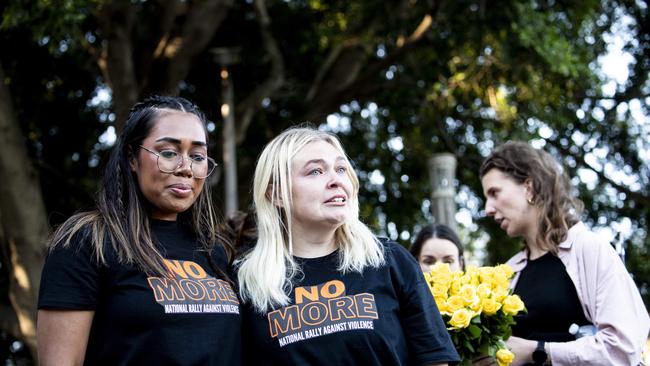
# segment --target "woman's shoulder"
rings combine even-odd
[[[595,232],[589,229],[586,225],[581,222],[579,222],[571,227],[567,235],[567,239],[562,243],[560,245],[560,249],[567,249],[587,255],[594,255],[598,253],[614,251],[609,241],[606,236]]]
[[[401,245],[394,241],[386,237],[377,236],[377,240],[380,244],[381,245],[383,250],[388,251],[390,251],[399,250],[395,248],[401,247]]]
[[[521,250],[514,255],[509,259],[507,260],[506,264],[513,268],[515,272],[519,271],[516,269],[520,267],[525,263],[527,259],[527,255],[525,251],[526,250]]]
[[[94,258],[98,250],[97,245],[102,245],[101,251],[105,259],[112,259],[115,255],[111,242],[108,229],[97,212],[92,211],[90,212],[84,212],[75,214],[58,227],[54,232],[51,237],[48,244],[50,252],[70,252],[77,256]]]
[[[212,249],[210,255],[211,253],[211,256],[217,263],[220,267],[226,268],[230,266],[230,262],[228,254],[226,250],[223,245],[219,241]]]
[[[378,240],[384,252],[387,262],[401,262],[405,261],[414,263],[415,259],[405,247],[397,242],[385,237],[378,237]]]
[[[92,212],[84,212],[73,215],[56,228],[51,237],[49,244],[50,248],[70,247],[79,248],[80,246],[84,246],[92,239],[96,226],[94,223],[95,219]]]

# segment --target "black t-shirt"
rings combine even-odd
[[[534,260],[529,260],[521,274],[513,293],[520,296],[529,312],[516,316],[517,323],[513,328],[513,335],[527,339],[554,342],[566,342],[575,340],[575,337],[568,332],[569,327],[574,323],[580,325],[590,324],[584,314],[575,287],[568,274],[561,260],[550,252]]]
[[[179,228],[176,222],[152,221],[152,230],[156,244],[158,244],[173,278],[148,276],[134,267],[118,263],[116,254],[109,243],[105,245],[106,266],[96,263],[88,235],[80,233],[67,248],[58,247],[48,255],[42,275],[38,308],[43,309],[94,310],[94,315],[85,358],[85,365],[239,365],[241,361],[241,321],[239,301],[231,286],[211,268],[206,251],[199,250],[198,243],[191,234]],[[216,265],[225,270],[227,266],[226,253],[218,246],[211,255]]]
[[[244,336],[244,365],[257,365],[339,366],[346,365],[421,365],[433,363],[458,362],[459,358],[454,348],[422,273],[414,259],[405,249],[396,243],[385,242],[386,264],[378,268],[366,268],[363,273],[353,272],[344,274],[337,270],[339,259],[338,251],[324,257],[311,259],[296,258],[304,275],[297,278],[290,296],[292,303],[263,315],[257,313],[249,306],[243,305]]]

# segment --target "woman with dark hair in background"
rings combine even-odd
[[[463,247],[457,234],[448,226],[441,224],[432,224],[423,228],[418,234],[410,249],[411,253],[419,263],[423,272],[428,272],[431,265],[433,265],[438,262],[443,263],[447,263],[452,271],[459,271],[465,269],[465,265],[463,253],[464,253]]]
[[[510,237],[523,237],[525,248],[507,262],[516,273],[511,285],[524,302],[528,312],[519,318],[507,343],[516,356],[513,366],[524,364],[583,365],[637,365],[650,327],[650,320],[635,284],[612,247],[603,237],[592,232],[579,219],[582,203],[572,196],[570,182],[557,161],[548,153],[534,148],[523,142],[509,142],[493,150],[479,169],[486,201],[485,210]],[[577,338],[569,328],[592,327],[596,332]]]
[[[121,135],[113,148],[105,170],[95,210],[77,214],[68,219],[53,235],[41,279],[37,333],[40,365],[238,365],[240,361],[240,328],[239,303],[225,272],[234,252],[221,235],[206,180],[217,164],[208,156],[208,137],[205,117],[198,107],[185,99],[177,97],[153,96],[133,106]]]

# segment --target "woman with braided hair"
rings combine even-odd
[[[234,252],[221,231],[205,181],[217,165],[208,155],[208,137],[205,117],[196,105],[180,97],[152,96],[135,105],[112,151],[105,170],[95,210],[74,215],[53,233],[40,287],[37,332],[39,357],[41,365],[167,365],[238,365],[240,361],[240,327],[239,304],[226,272]]]

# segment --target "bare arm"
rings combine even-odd
[[[83,364],[85,354],[92,322],[94,311],[60,310],[39,310],[38,314],[37,329],[37,337],[39,362],[41,366],[59,365],[64,366],[74,366]]]

